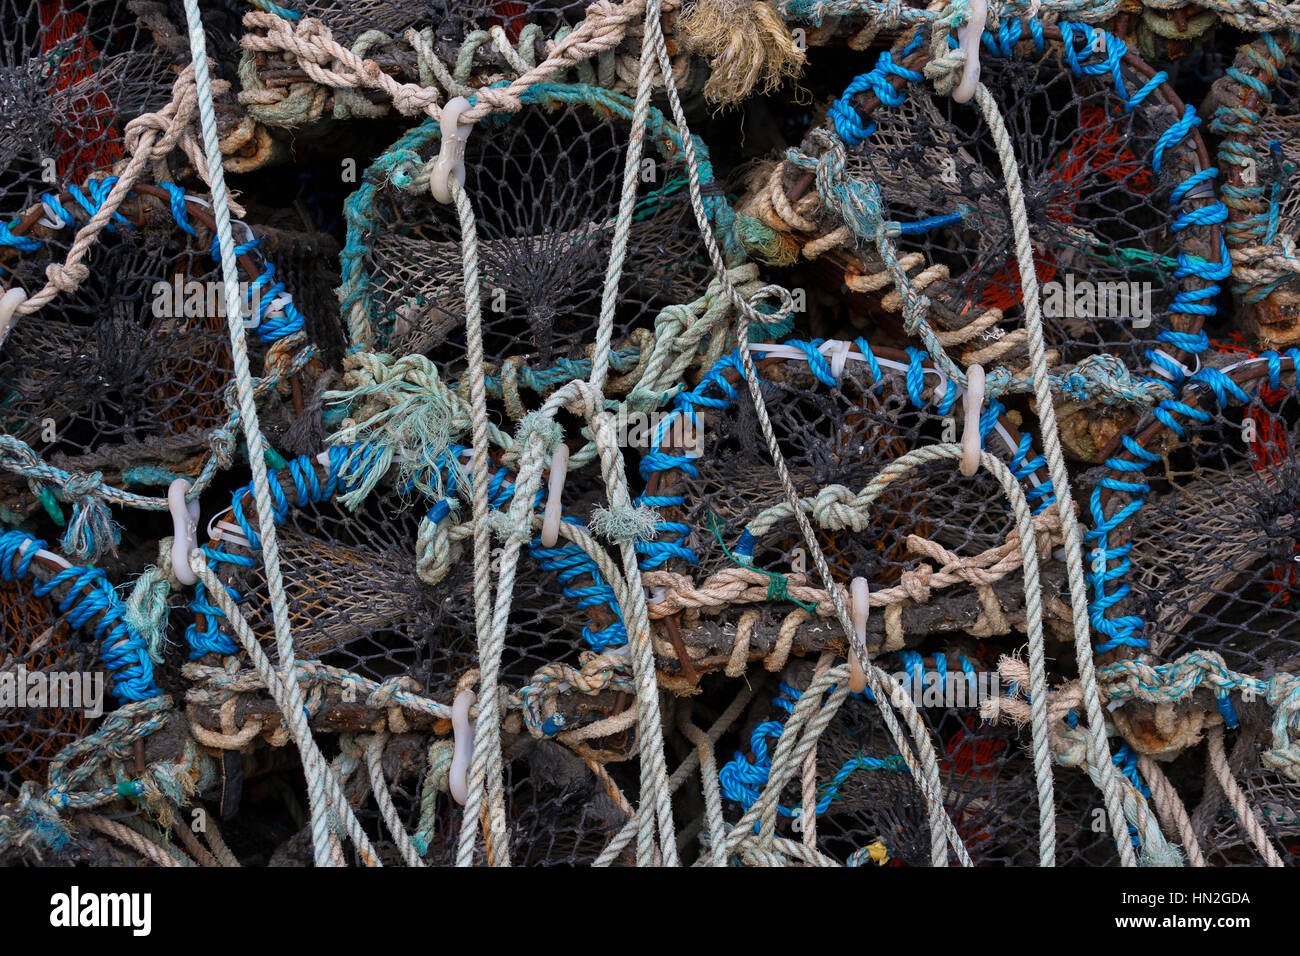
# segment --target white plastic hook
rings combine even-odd
[[[850,607],[855,636],[865,647],[867,622],[869,617],[869,599],[870,593],[868,581],[862,577],[855,577],[850,584]],[[865,671],[855,649],[851,646],[849,650],[850,678],[850,689],[852,693],[861,694],[865,689],[867,684]]]
[[[453,703],[451,715],[454,745],[453,759],[449,771],[448,785],[451,796],[461,806],[465,805],[468,794],[468,785],[467,776],[473,753],[475,727],[469,716],[470,709],[477,699],[474,690],[463,690],[458,694]]]
[[[184,497],[191,487],[191,483],[179,477],[170,484],[167,495],[169,510],[173,519],[174,531],[171,559],[173,573],[182,584],[189,586],[196,584],[198,579],[190,564],[189,554],[198,546],[197,536],[200,508],[198,501],[187,502]]]
[[[980,364],[972,364],[967,371],[967,387],[964,399],[965,418],[962,439],[962,456],[960,462],[960,473],[968,478],[974,476],[979,469],[982,446],[980,431],[980,419],[983,409],[985,393],[985,372]]]
[[[851,349],[851,343],[846,340],[838,340],[833,342],[830,351],[830,374],[836,382],[840,381]]]
[[[967,103],[973,98],[980,79],[980,46],[987,18],[987,0],[970,0],[969,20],[958,29],[959,47],[966,54],[960,80],[951,93],[952,99],[958,103]]]
[[[562,494],[567,472],[569,453],[567,446],[562,441],[555,449],[552,459],[541,536],[543,547],[552,548],[557,544],[562,513]]]
[[[462,124],[459,120],[460,115],[472,107],[467,98],[458,96],[450,100],[442,107],[439,120],[441,141],[440,153],[430,176],[430,193],[436,201],[448,205],[452,200],[450,181],[453,176],[462,187],[465,179],[464,160],[466,142],[474,124]]]
[[[0,342],[4,341],[13,323],[17,308],[27,299],[27,294],[23,289],[15,286],[6,291],[0,299]]]

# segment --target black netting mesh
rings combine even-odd
[[[977,11],[689,0],[659,17],[673,77],[650,76],[632,213],[619,215],[647,24],[637,8],[566,0],[316,0],[201,3],[222,159],[234,209],[237,278],[258,316],[246,331],[250,379],[236,374],[197,115],[189,99],[187,18],[179,0],[0,0],[0,861],[110,866],[162,859],[253,865],[455,863],[473,827],[472,862],[538,866],[707,861],[723,842],[728,864],[823,863],[889,868],[933,862],[927,801],[871,693],[852,692],[816,732],[815,758],[781,766],[777,740],[859,646],[833,609],[842,595],[902,717],[924,727],[955,833],[976,866],[1036,865],[1041,855],[1028,644],[1044,659],[1057,865],[1110,866],[1131,842],[1139,863],[1202,855],[1211,866],[1295,864],[1300,853],[1295,714],[1300,556],[1300,416],[1293,317],[1297,84],[1287,10],[1235,14],[1234,29],[1269,29],[1240,51],[1205,25],[1153,44],[1179,11],[1116,20],[1111,38],[1083,25],[990,19],[981,38],[982,79],[1005,123],[1020,178],[1043,312],[1043,342],[1083,543],[1088,606],[1073,606],[1045,409],[1029,393],[1031,327],[1014,245],[1008,178],[982,108],[938,92],[926,61]],[[1012,472],[1034,526],[1039,592],[1022,566],[1016,506],[990,469],[962,474],[967,368],[978,361],[990,372],[978,426],[983,449]],[[468,133],[463,183],[475,235],[430,183],[455,96],[489,108]],[[480,393],[486,393],[489,574],[476,578],[471,459]],[[592,376],[610,257],[626,234],[603,393],[565,386]],[[1094,682],[1127,826],[1111,827],[1086,712]],[[100,682],[103,710],[12,695],[66,677]],[[81,231],[131,167],[132,190],[76,268],[64,269]],[[502,805],[465,752],[478,727],[500,744]],[[312,828],[322,761],[340,782],[325,841]],[[292,683],[265,673],[280,664],[279,577],[298,671]],[[145,114],[155,152],[132,168],[127,124]],[[759,801],[776,800],[776,839],[740,820]],[[474,382],[467,325],[481,313],[486,381]],[[804,508],[831,572],[823,582],[792,508]],[[673,832],[638,833],[640,807],[670,808]],[[753,400],[736,347],[747,334],[763,402]],[[801,505],[791,505],[764,431],[769,426]],[[1077,625],[1090,628],[1096,672],[1079,664]],[[534,497],[519,528],[509,515],[525,479]],[[887,240],[901,261],[902,293],[881,256]],[[562,67],[521,82],[545,58],[568,51]],[[257,498],[275,521],[275,572]],[[721,264],[709,257],[695,206],[718,242]],[[680,91],[690,131],[678,127],[668,83]],[[554,544],[543,543],[556,503],[564,519]],[[212,833],[187,827],[201,808]],[[24,307],[50,281],[57,294]]]
[[[171,82],[170,57],[157,48],[148,33],[139,29],[136,15],[127,0],[13,0],[0,9],[0,192],[8,214],[24,209],[42,193],[67,183],[82,184],[89,175],[107,170],[123,156],[123,137],[127,121],[167,103]]]
[[[1062,42],[1046,43],[1042,51],[1023,41],[1014,56],[986,57],[983,80],[1000,107],[1018,159],[1043,306],[1047,344],[1070,362],[1099,351],[1122,357],[1130,367],[1141,368],[1158,332],[1189,327],[1194,317],[1174,299],[1199,285],[1181,269],[1180,254],[1218,260],[1217,230],[1203,226],[1173,228],[1179,206],[1171,197],[1176,187],[1208,164],[1192,147],[1166,151],[1160,139],[1183,114],[1168,86],[1159,87],[1130,110],[1117,94],[1111,74],[1077,76],[1067,65]],[[1020,323],[1022,294],[1004,178],[991,134],[978,112],[910,85],[900,106],[878,106],[866,116],[877,130],[850,154],[849,174],[878,184],[888,217],[904,224],[899,250],[920,252],[927,263],[948,271],[925,289],[954,328],[965,324],[986,309],[1000,309],[1008,332]],[[1143,88],[1151,76],[1125,62],[1117,68],[1130,95]]]
[[[1294,664],[1294,640],[1289,631],[1296,619],[1295,601],[1300,600],[1300,525],[1295,521],[1300,485],[1296,423],[1300,409],[1292,392],[1271,390],[1264,383],[1246,404],[1228,406],[1186,426],[1186,438],[1173,444],[1149,471],[1153,494],[1136,517],[1133,530],[1134,610],[1148,622],[1144,634],[1155,652],[1170,660],[1197,648],[1218,651],[1232,669],[1260,676]]]
[[[129,200],[124,219],[90,251],[88,281],[61,297],[58,315],[41,321],[20,320],[7,339],[0,369],[5,395],[2,414],[5,431],[24,441],[55,466],[78,471],[115,473],[128,485],[158,486],[178,475],[195,478],[210,455],[209,435],[230,419],[226,391],[233,370],[220,269],[207,250],[213,234],[199,225],[191,237],[146,196],[143,201]],[[261,293],[302,292],[306,336],[318,336],[327,354],[338,355],[342,344],[335,301],[322,295],[332,277],[320,254],[336,247],[327,236],[272,228],[261,246],[240,259],[244,300],[257,302]],[[284,384],[262,396],[269,422],[278,424],[277,436],[297,418],[296,405],[312,387],[306,371],[286,375],[285,360],[296,349],[280,347],[278,357],[267,364],[281,333],[271,334],[250,333],[250,362],[258,374],[269,371]],[[73,239],[71,228],[44,235],[39,250],[17,250],[6,271],[23,287],[40,288],[47,266],[63,260]],[[277,271],[257,287],[270,263]]]
[[[114,445],[174,442],[189,434],[191,454],[201,449],[203,431],[226,417],[221,393],[231,369],[224,317],[210,313],[207,292],[219,278],[209,259],[183,235],[160,225],[145,231],[125,226],[91,255],[91,281],[67,298],[57,323],[19,323],[5,348],[6,430],[31,443],[46,442],[52,453],[78,456],[99,452],[103,468]],[[27,284],[44,273],[44,265],[66,252],[66,245],[50,242],[47,253],[13,264],[14,277]],[[190,316],[172,307],[177,278],[182,289],[192,281],[199,292]]]
[[[584,359],[600,309],[602,287],[618,209],[628,125],[601,117],[585,106],[553,111],[529,110],[469,142],[466,189],[476,197],[485,351],[494,366],[516,355],[545,370],[566,359]],[[379,198],[367,227],[375,233],[365,269],[372,275],[369,296],[379,346],[399,354],[425,352],[449,375],[464,370],[462,239],[454,208],[388,188]],[[659,143],[647,137],[614,325],[615,343],[623,344],[631,330],[649,327],[661,308],[699,298],[707,284],[707,271],[680,170],[668,162]]]

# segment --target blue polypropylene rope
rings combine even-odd
[[[112,693],[120,703],[149,699],[161,693],[154,681],[153,668],[144,639],[126,623],[124,606],[103,571],[99,568],[75,566],[61,570],[47,581],[35,581],[32,590],[37,597],[46,597],[63,585],[69,586],[66,596],[56,605],[72,627],[79,628],[94,621],[93,636],[100,644],[101,657],[112,678]],[[0,535],[0,579],[13,582],[31,576],[31,565],[37,551],[46,548],[46,543],[20,531],[7,531]]]

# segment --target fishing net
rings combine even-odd
[[[1274,352],[1270,361],[1242,360],[1217,373],[1198,391],[1199,402],[1165,424],[1154,423],[1107,463],[1112,470],[1098,485],[1092,501],[1098,546],[1095,568],[1107,567],[1122,547],[1133,570],[1133,587],[1098,577],[1099,593],[1112,590],[1123,598],[1107,616],[1108,650],[1140,649],[1170,660],[1199,650],[1218,653],[1229,670],[1268,679],[1277,669],[1290,670],[1288,630],[1294,619],[1295,539],[1292,516],[1295,494],[1296,402],[1293,388],[1283,381],[1283,361]],[[1129,462],[1126,481],[1117,477]]]
[[[1037,861],[1037,800],[1027,741],[1010,728],[992,726],[978,717],[980,697],[997,690],[979,658],[951,649],[928,658],[910,651],[882,659],[889,672],[918,698],[953,696],[957,705],[936,704],[922,709],[927,730],[935,736],[947,810],[977,865],[1034,865]],[[817,742],[815,847],[850,866],[929,866],[930,837],[921,794],[885,728],[874,702],[854,694],[845,701]],[[1056,771],[1058,860],[1063,865],[1101,864],[1109,854],[1107,830],[1096,826],[1097,791],[1078,771]],[[752,803],[746,778],[764,775],[766,753],[800,691],[784,679],[777,687],[768,719],[754,726],[749,738],[750,753],[738,754],[723,772],[725,797],[742,808]],[[780,829],[790,840],[808,840],[803,785],[797,777],[783,791]],[[782,675],[799,681],[795,672]],[[794,664],[792,672],[809,668]]]
[[[0,672],[0,694],[4,703],[4,717],[0,727],[0,783],[9,799],[16,795],[24,782],[55,786],[77,776],[76,757],[83,755],[102,716],[114,709],[113,698],[120,702],[144,699],[158,692],[152,663],[138,634],[126,623],[122,605],[105,573],[99,569],[75,566],[45,548],[45,543],[16,530],[0,534],[0,602],[3,609],[3,668]]]
[[[583,19],[587,5],[577,0],[563,0],[557,3],[500,1],[502,2],[454,3],[444,0],[400,0],[396,3],[345,3],[338,0],[311,0],[296,6],[296,12],[303,16],[318,18],[341,38],[351,45],[364,31],[377,30],[396,36],[409,29],[429,29],[437,41],[460,41],[476,31],[487,32],[499,27],[513,43],[517,43],[524,28],[531,25],[549,38],[564,26],[571,28]],[[493,52],[489,43],[482,55],[491,56]]]
[[[125,487],[165,486],[180,476],[205,487],[219,467],[229,467],[233,450],[227,387],[232,370],[220,272],[211,259],[212,221],[203,201],[169,184],[167,189],[141,184],[88,257],[88,280],[61,297],[58,317],[21,319],[9,334],[0,368],[6,392],[5,431],[31,450],[12,452],[11,469],[29,480],[11,492],[10,509],[31,511],[40,500],[57,526],[66,524],[57,501],[80,501],[87,475]],[[278,274],[252,231],[241,223],[245,241],[241,249],[241,308],[257,328],[252,359],[263,375],[259,390],[271,421],[287,430],[311,385],[304,372],[315,353],[285,280],[306,283],[322,275],[311,263],[320,247],[309,235],[275,231],[272,245],[289,260],[289,275]],[[110,183],[94,178],[86,189],[47,195],[10,233],[29,247],[16,249],[7,269],[17,287],[38,288],[47,266],[65,259],[75,228],[99,207]],[[37,454],[62,477],[34,481],[26,454]],[[326,311],[311,323],[328,340],[338,341],[337,320]],[[107,550],[114,545],[108,539],[83,545],[70,538],[71,546]]]
[[[1299,852],[1296,808],[1296,784],[1278,772],[1258,767],[1249,767],[1239,772],[1241,788],[1258,817],[1270,843],[1277,848],[1283,861],[1293,867]],[[1214,865],[1258,866],[1267,862],[1241,825],[1240,817],[1234,811],[1221,809],[1217,814],[1204,816],[1211,821],[1198,836],[1208,845],[1215,848],[1212,860]]]
[[[949,459],[922,463],[884,486],[872,482],[885,464],[928,442],[956,438],[957,425],[947,381],[915,351],[911,354],[869,347],[861,338],[855,343],[755,345],[762,386],[774,433],[799,494],[808,500],[817,538],[839,587],[860,576],[870,581],[874,604],[886,613],[867,622],[868,643],[895,651],[933,634],[964,632],[990,637],[1024,627],[1023,601],[1011,514],[995,481],[985,473],[966,479]],[[640,468],[648,480],[644,500],[661,506],[660,536],[642,547],[646,583],[667,590],[652,606],[650,614],[675,631],[679,620],[690,625],[683,642],[696,662],[687,671],[724,667],[734,675],[750,657],[779,670],[789,652],[844,647],[806,546],[786,504],[734,357],[724,361],[691,392],[678,399],[685,428],[665,417]],[[988,448],[1027,481],[1030,506],[1043,513],[1051,502],[1029,440],[994,409],[983,422]],[[1045,548],[1054,530],[1051,512],[1038,517]],[[1061,569],[1045,567],[1043,576],[1059,589]],[[843,356],[838,380],[829,361]],[[798,606],[772,606],[784,596]]]
[[[409,512],[395,517],[373,499],[351,513],[328,497],[317,502],[304,500],[285,510],[279,538],[288,584],[291,621],[301,636],[295,641],[302,656],[357,673],[379,683],[393,676],[406,676],[423,684],[452,680],[468,665],[471,657],[463,640],[466,621],[456,619],[464,601],[439,596],[418,579],[409,556],[415,528]],[[252,558],[257,537],[251,526],[244,528],[228,513],[210,547],[215,558],[230,568],[226,584],[241,594],[250,623],[258,633],[267,633],[270,612],[264,573]],[[219,639],[212,635],[213,623],[200,613],[195,634],[208,636],[204,644],[196,637],[190,640],[195,653]],[[243,489],[235,497],[241,519],[251,508],[252,500]],[[233,650],[235,636],[226,633],[222,646]]]
[[[470,188],[482,197],[477,213],[478,255],[482,271],[485,352],[496,369],[512,358],[525,359],[540,371],[585,358],[591,329],[600,312],[602,284],[614,230],[624,169],[621,159],[627,140],[626,103],[594,90],[564,90],[469,144]],[[427,153],[410,155],[417,145],[400,143],[402,164],[392,168],[369,208],[351,204],[352,233],[367,247],[359,259],[362,303],[345,303],[354,343],[400,354],[428,353],[448,380],[464,371],[461,319],[464,310],[461,231],[453,208],[405,192],[394,184],[398,176],[410,176]],[[674,147],[647,136],[614,327],[615,343],[626,349],[633,329],[647,329],[661,308],[697,298],[707,284],[707,272]],[[608,99],[615,119],[602,117],[595,107]],[[670,126],[661,135],[676,136]]]
[[[1121,358],[1130,370],[1159,366],[1152,352],[1194,350],[1221,256],[1218,227],[1195,211],[1214,201],[1205,184],[1208,155],[1195,130],[1173,149],[1168,140],[1186,130],[1185,107],[1171,87],[1108,33],[1066,24],[1060,31],[1041,29],[1023,37],[1017,25],[989,45],[984,81],[1000,105],[1019,161],[1048,346],[1060,363],[1074,364],[1100,352]],[[1017,371],[1024,367],[1020,280],[1001,168],[990,131],[969,109],[919,87],[927,59],[918,34],[849,87],[832,111],[833,123],[851,145],[843,171],[849,181],[879,189],[882,218],[896,222],[897,251],[910,291],[928,296],[939,342],[963,365],[976,361]],[[852,247],[843,219],[823,212],[821,235],[803,245],[804,255],[828,256],[844,267],[850,290],[887,293],[879,306],[897,314],[904,304],[880,259]],[[818,223],[797,205],[812,185],[810,176],[787,162],[761,187],[770,218],[782,219],[771,204],[771,190],[784,190],[786,228]]]
[[[1198,841],[1219,865],[1294,864],[1286,831],[1273,828],[1277,809],[1260,810],[1270,786],[1286,788],[1274,776],[1281,765],[1268,740],[1289,718],[1275,688],[1288,685],[1294,670],[1296,530],[1293,526],[1297,408],[1292,380],[1295,359],[1219,343],[1214,367],[1197,374],[1197,386],[1177,409],[1124,440],[1092,493],[1093,530],[1089,532],[1093,618],[1103,656],[1102,681],[1117,702],[1114,722],[1137,754],[1179,758],[1170,769],[1185,789],[1203,793],[1193,818]],[[1264,820],[1264,831],[1237,827],[1247,815]],[[1231,757],[1224,757],[1224,729],[1238,735]],[[1144,691],[1133,681],[1139,671],[1154,678]],[[1199,752],[1204,783],[1193,769]]]
[[[378,865],[1295,865],[1300,845],[1297,799],[1300,417],[1291,334],[1293,13],[1045,1],[1040,7],[716,0],[611,3],[379,0],[206,5],[197,24],[178,2],[11,3],[0,31],[0,194],[10,218],[0,237],[0,859],[23,864]],[[98,695],[73,705],[15,697],[21,687]],[[200,27],[211,76],[190,69],[190,30]],[[225,317],[225,279],[238,282],[242,323]],[[1225,23],[1249,41],[1227,72]],[[215,131],[224,190],[204,157]]]
[[[1160,472],[1153,473],[1153,495],[1135,520],[1133,560],[1137,572],[1133,598],[1149,628],[1147,635],[1152,651],[1172,658],[1197,648],[1217,649],[1231,669],[1263,675],[1292,661],[1285,627],[1293,620],[1297,580],[1295,510],[1297,479],[1296,398],[1290,390],[1270,393],[1266,385],[1245,405],[1219,410],[1209,421],[1188,426],[1185,442],[1165,452]],[[1167,481],[1168,493],[1154,494]]]
[[[7,214],[26,208],[57,183],[83,183],[90,175],[109,169],[123,156],[125,124],[146,111],[165,105],[171,83],[170,61],[138,27],[136,14],[127,0],[43,0],[31,3],[14,0],[0,9],[0,168],[0,196]]]
[[[1287,62],[1296,37],[1266,35],[1240,48],[1230,69],[1216,82],[1207,105],[1215,106],[1211,128],[1222,137],[1217,158],[1228,178],[1222,190],[1231,215],[1225,230],[1233,258],[1233,290],[1242,301],[1240,329],[1259,338],[1265,347],[1284,348],[1300,341],[1296,326],[1297,310],[1292,250],[1297,229],[1298,213],[1295,141],[1297,88],[1295,75]]]
[[[62,670],[81,671],[88,651],[84,646],[78,650],[70,646],[68,626],[48,600],[33,593],[32,584],[6,583],[0,595],[4,607],[6,639],[4,670],[12,682],[9,708],[18,708],[16,691],[19,681],[26,687],[28,674]],[[83,716],[67,711],[51,713],[42,709],[34,720],[26,720],[21,711],[7,710],[0,736],[6,765],[2,773],[5,794],[15,794],[22,780],[45,782],[47,765],[63,747],[84,735],[89,721]],[[36,706],[46,706],[42,699]]]

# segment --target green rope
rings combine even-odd
[[[788,589],[788,577],[779,573],[757,568],[745,560],[737,557],[727,548],[718,525],[716,516],[711,510],[707,512],[706,519],[713,534],[726,556],[739,566],[748,568],[768,577],[768,589],[766,601],[790,601],[807,612],[815,613],[817,604],[803,602],[792,596]]]

